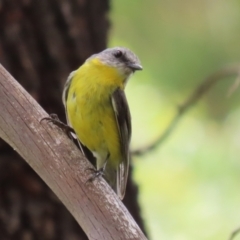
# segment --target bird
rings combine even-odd
[[[96,160],[96,165],[97,173],[102,173],[102,175],[121,200],[124,198],[128,176],[130,152],[129,148],[132,132],[130,111],[124,90],[129,79],[134,72],[143,69],[139,59],[130,49],[123,47],[113,47],[104,50],[91,56],[76,70],[71,72],[65,84],[62,96],[62,100],[65,108],[66,116],[68,125],[74,129],[77,138],[81,145],[81,149],[84,155],[84,148],[88,149],[92,154]]]

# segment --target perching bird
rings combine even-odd
[[[120,198],[123,199],[125,192],[128,174],[129,162],[129,147],[131,135],[131,119],[128,105],[124,91],[125,87],[130,76],[137,70],[143,69],[137,56],[127,48],[119,47],[109,48],[88,58],[83,65],[71,73],[66,82],[63,93],[63,102],[65,107],[68,124],[73,128],[81,144],[91,151],[96,160],[96,166],[98,171],[103,171],[103,176]]]

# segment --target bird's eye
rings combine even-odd
[[[123,54],[122,51],[118,50],[114,53],[114,55],[116,58],[120,58]]]

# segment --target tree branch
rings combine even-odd
[[[234,230],[231,234],[229,238],[229,240],[233,240],[240,232],[240,227],[238,227],[238,228]]]
[[[66,135],[59,128],[52,124],[45,121],[40,124],[40,120],[47,115],[46,113],[38,104],[13,78],[0,64],[0,137],[13,147],[39,175],[47,184],[65,205],[81,226],[87,235],[89,239],[112,239],[147,239],[137,225],[125,207],[105,181],[101,178],[97,179],[92,182],[86,183],[90,173],[86,169],[92,167],[88,161]]]
[[[236,64],[228,66],[227,66],[217,71],[211,75],[206,78],[193,92],[186,100],[185,102],[178,107],[178,111],[176,115],[172,120],[169,125],[163,133],[155,142],[144,148],[135,150],[131,154],[136,156],[145,154],[154,149],[158,146],[163,143],[172,132],[183,115],[195,104],[196,104],[199,99],[217,83],[227,77],[235,76],[236,75],[240,78],[240,64]],[[231,87],[231,93],[237,86],[234,85],[232,89]]]

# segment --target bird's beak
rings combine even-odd
[[[126,65],[134,71],[137,70],[142,70],[143,68],[140,64],[134,63],[128,63],[128,65]]]

